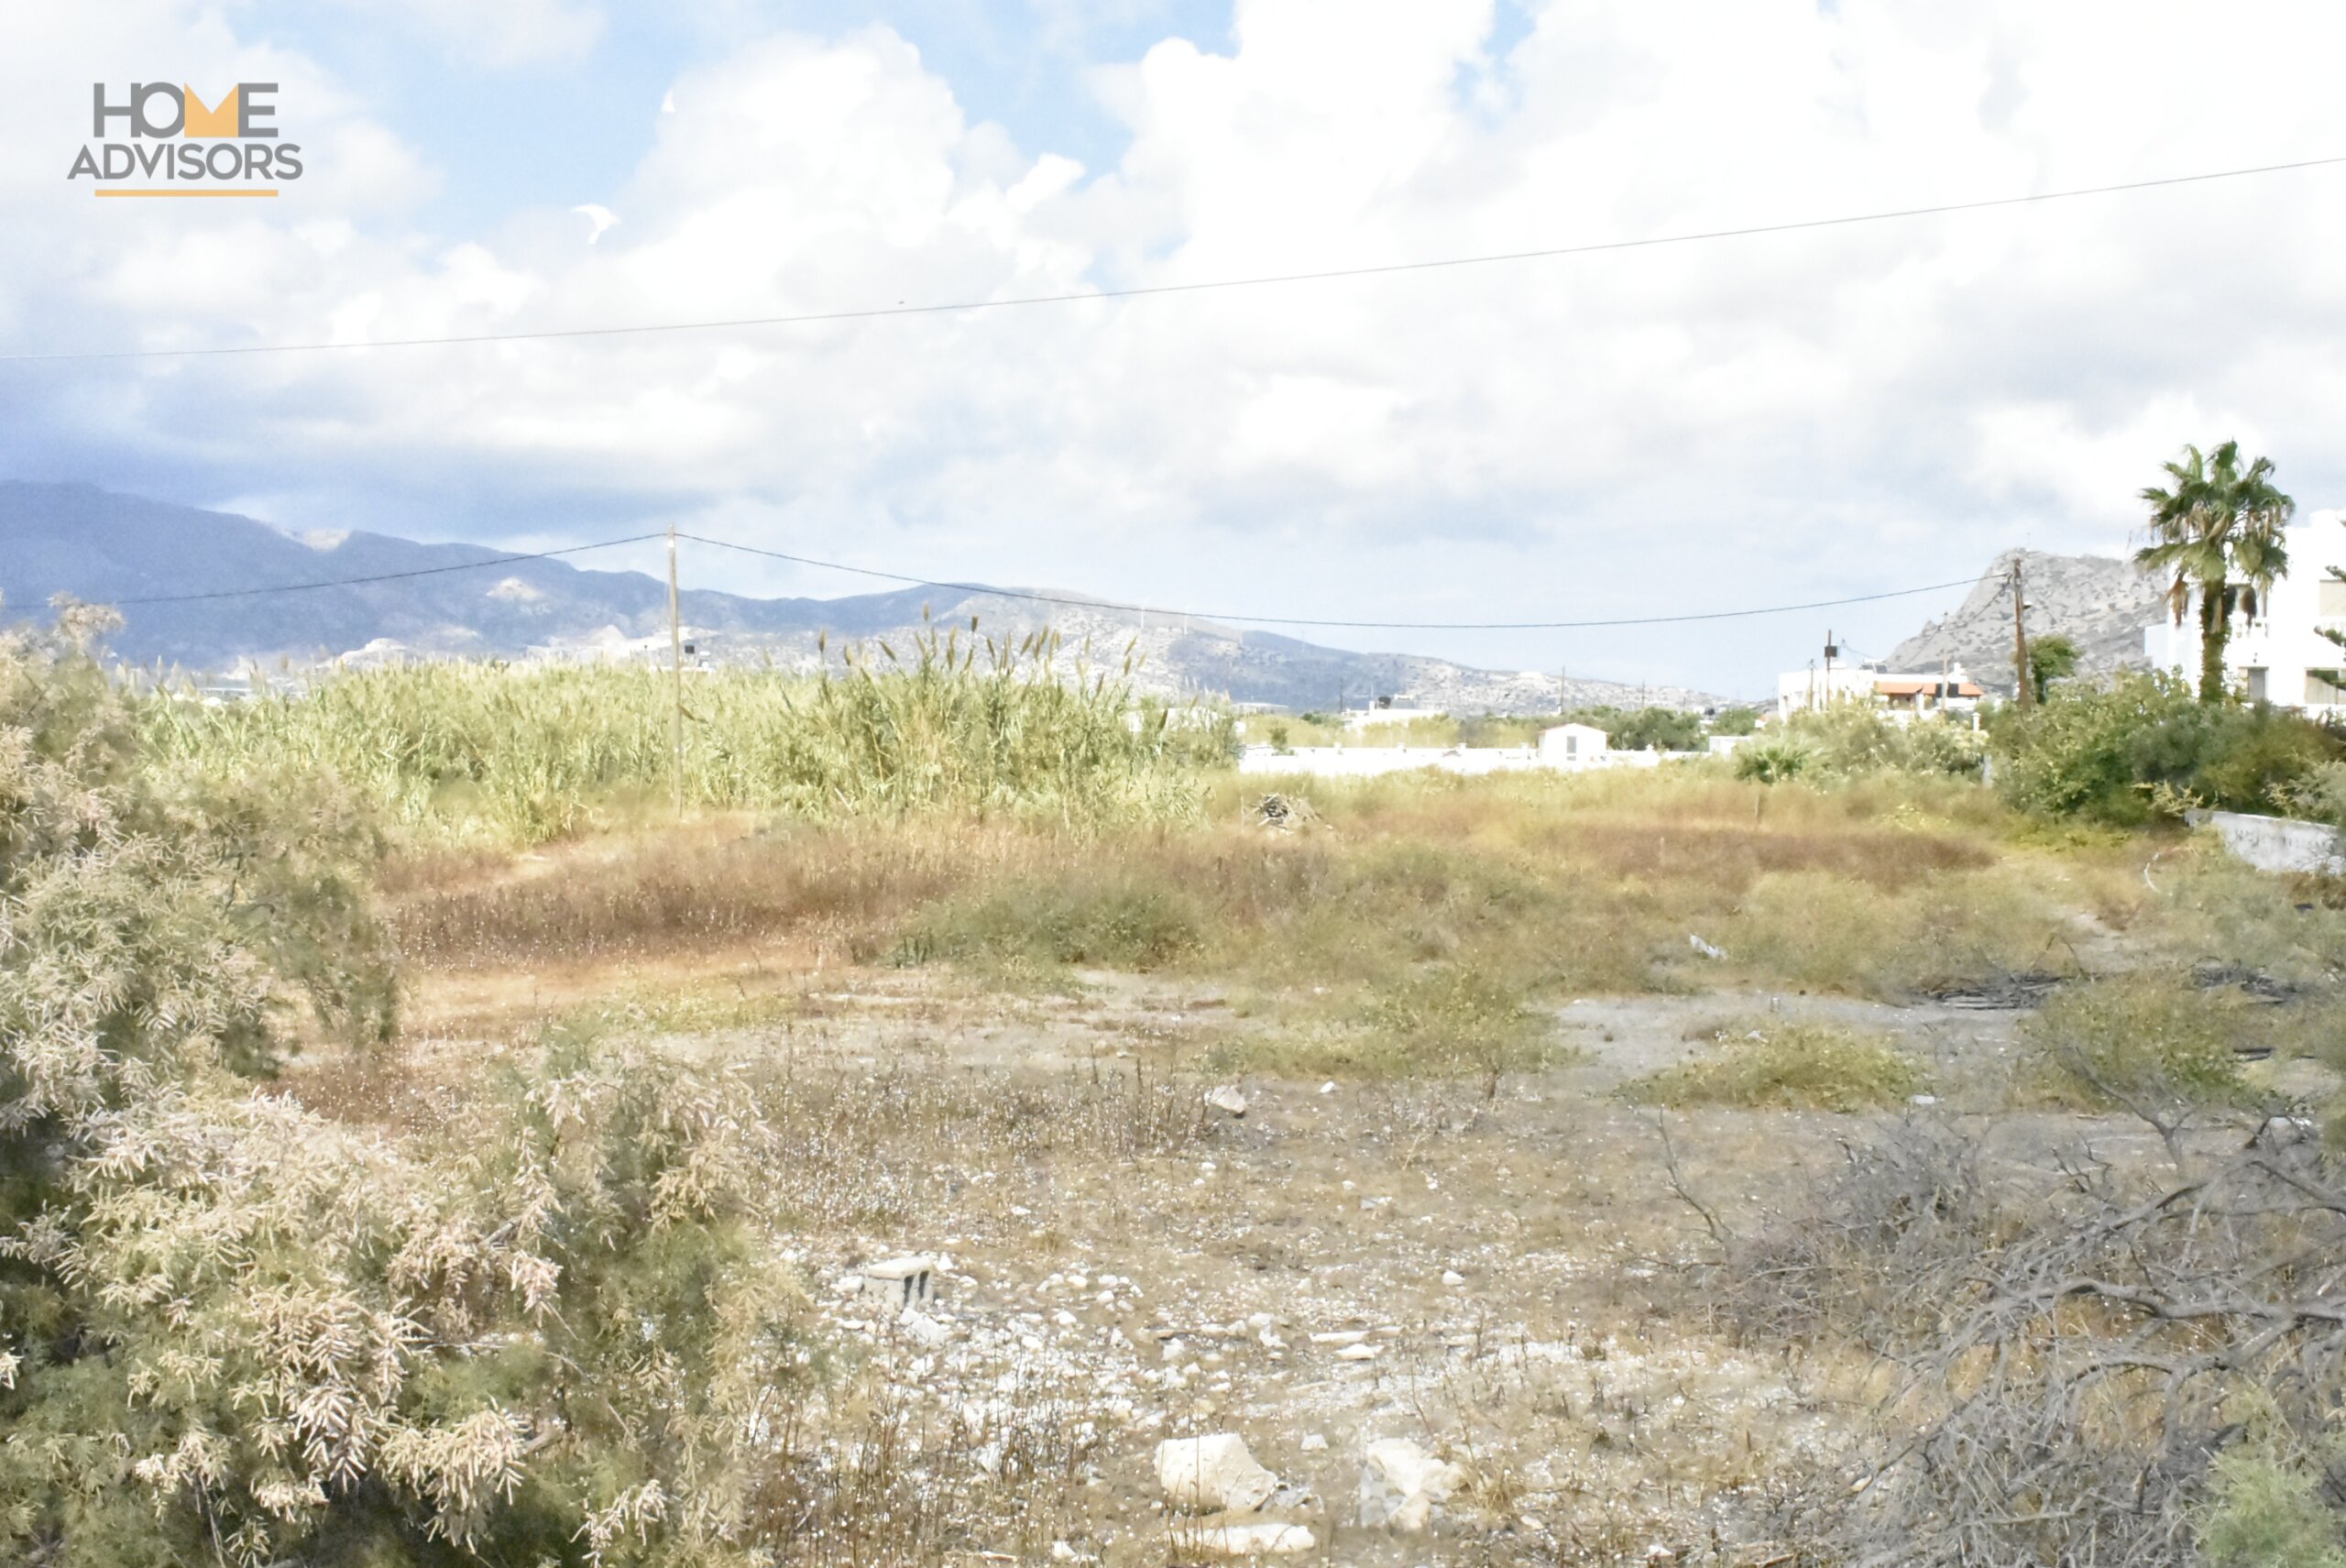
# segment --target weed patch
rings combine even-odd
[[[1712,1105],[1753,1109],[1810,1109],[1847,1113],[1900,1105],[1924,1087],[1925,1078],[1917,1062],[1885,1041],[1827,1026],[1770,1023],[1741,1028],[1731,1025],[1718,1032],[1713,1052],[1628,1084],[1623,1092],[1635,1102],[1676,1108]]]

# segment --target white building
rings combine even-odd
[[[1849,705],[1871,707],[1902,723],[1923,715],[1940,713],[1968,717],[1975,713],[1984,693],[1957,664],[1945,673],[1891,673],[1880,662],[1865,662],[1783,673],[1779,678],[1778,718],[1786,720],[1797,713]]]
[[[1587,724],[1568,723],[1545,729],[1540,734],[1540,756],[1551,765],[1570,766],[1580,761],[1599,756],[1609,751],[1609,737],[1606,731]]]
[[[2320,634],[2325,629],[2346,632],[2346,583],[2330,576],[2330,566],[2346,567],[2346,513],[2329,510],[2284,531],[2290,571],[2261,599],[2253,620],[2236,620],[2226,652],[2227,677],[2252,700],[2324,713],[2346,707],[2346,650]],[[2174,671],[2197,684],[2200,654],[2196,597],[2177,627],[2171,617],[2145,629],[2144,652],[2153,668]]]

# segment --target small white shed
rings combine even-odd
[[[1542,762],[1551,763],[1600,755],[1609,751],[1609,740],[1606,731],[1585,724],[1570,723],[1549,728],[1541,732],[1540,746]]]

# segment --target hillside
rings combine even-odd
[[[339,658],[665,656],[666,585],[646,573],[588,570],[554,559],[470,567],[504,553],[466,544],[429,544],[363,532],[297,536],[248,518],[112,493],[92,486],[0,482],[0,597],[14,613],[42,613],[54,594],[121,606],[126,623],[110,642],[120,658],[200,672],[226,670],[249,661],[311,665]],[[1016,638],[1048,625],[1062,636],[1070,662],[1088,649],[1094,664],[1120,664],[1131,647],[1141,689],[1168,697],[1203,694],[1299,708],[1325,707],[1374,694],[1401,694],[1422,705],[1461,711],[1525,712],[1639,700],[1639,685],[1574,677],[1562,694],[1554,674],[1489,671],[1409,654],[1353,652],[1266,632],[1132,612],[1102,604],[1040,605],[983,588],[921,587],[834,598],[760,598],[695,589],[682,595],[684,619],[704,658],[817,665],[821,641],[905,639],[929,616]],[[405,573],[431,574],[301,591],[139,605],[138,599]],[[1716,699],[1678,686],[1645,691],[1652,702],[1700,707]]]
[[[2073,639],[2082,653],[2081,674],[2097,674],[2143,664],[2143,630],[2166,613],[2157,584],[2123,559],[2092,555],[2063,555],[2024,551],[2000,554],[1955,612],[1931,621],[1890,653],[1889,663],[1900,670],[1935,670],[1944,658],[1960,663],[1986,688],[2009,693],[2012,686],[2013,623],[2007,579],[2015,554],[2020,557],[2030,608],[2027,625],[2032,635],[2062,634]]]

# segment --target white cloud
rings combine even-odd
[[[450,52],[493,66],[583,58],[600,36],[604,23],[599,6],[565,0],[338,0],[348,8],[378,11],[442,43]]]
[[[2316,171],[2018,209],[1554,260],[1065,307],[556,344],[90,370],[42,420],[95,445],[142,441],[231,471],[297,524],[293,497],[363,496],[376,523],[418,525],[447,492],[533,529],[560,505],[699,513],[740,535],[924,571],[1307,613],[1542,619],[1597,593],[1620,612],[1814,598],[1954,575],[2032,529],[2039,544],[2117,547],[2137,488],[2180,441],[2253,436],[2311,507],[2346,485],[2329,436],[2346,411],[2346,210],[2330,199],[2346,170]],[[1115,167],[1094,170],[968,116],[955,90],[888,29],[761,39],[679,76],[632,177],[582,212],[625,211],[584,247],[568,213],[452,246],[407,231],[379,193],[428,180],[384,128],[352,116],[334,144],[372,148],[366,176],[323,168],[298,207],[233,220],[152,213],[113,223],[57,199],[55,170],[0,159],[0,213],[53,237],[0,258],[0,331],[106,344],[410,336],[795,313],[1251,276],[1720,228],[2279,160],[2330,150],[2330,71],[2346,20],[2281,0],[2242,0],[2217,38],[2185,0],[1929,7],[1872,0],[1553,0],[1507,59],[1490,58],[1491,0],[1242,0],[1231,54],[1170,40],[1098,79],[1133,139]],[[1599,650],[1617,667],[1723,678],[1726,631]],[[1503,664],[1554,663],[1549,641],[1455,642],[1445,651]],[[2203,72],[2229,58],[2257,61],[2257,93],[2208,94]],[[852,584],[779,576],[733,580],[831,593]]]

